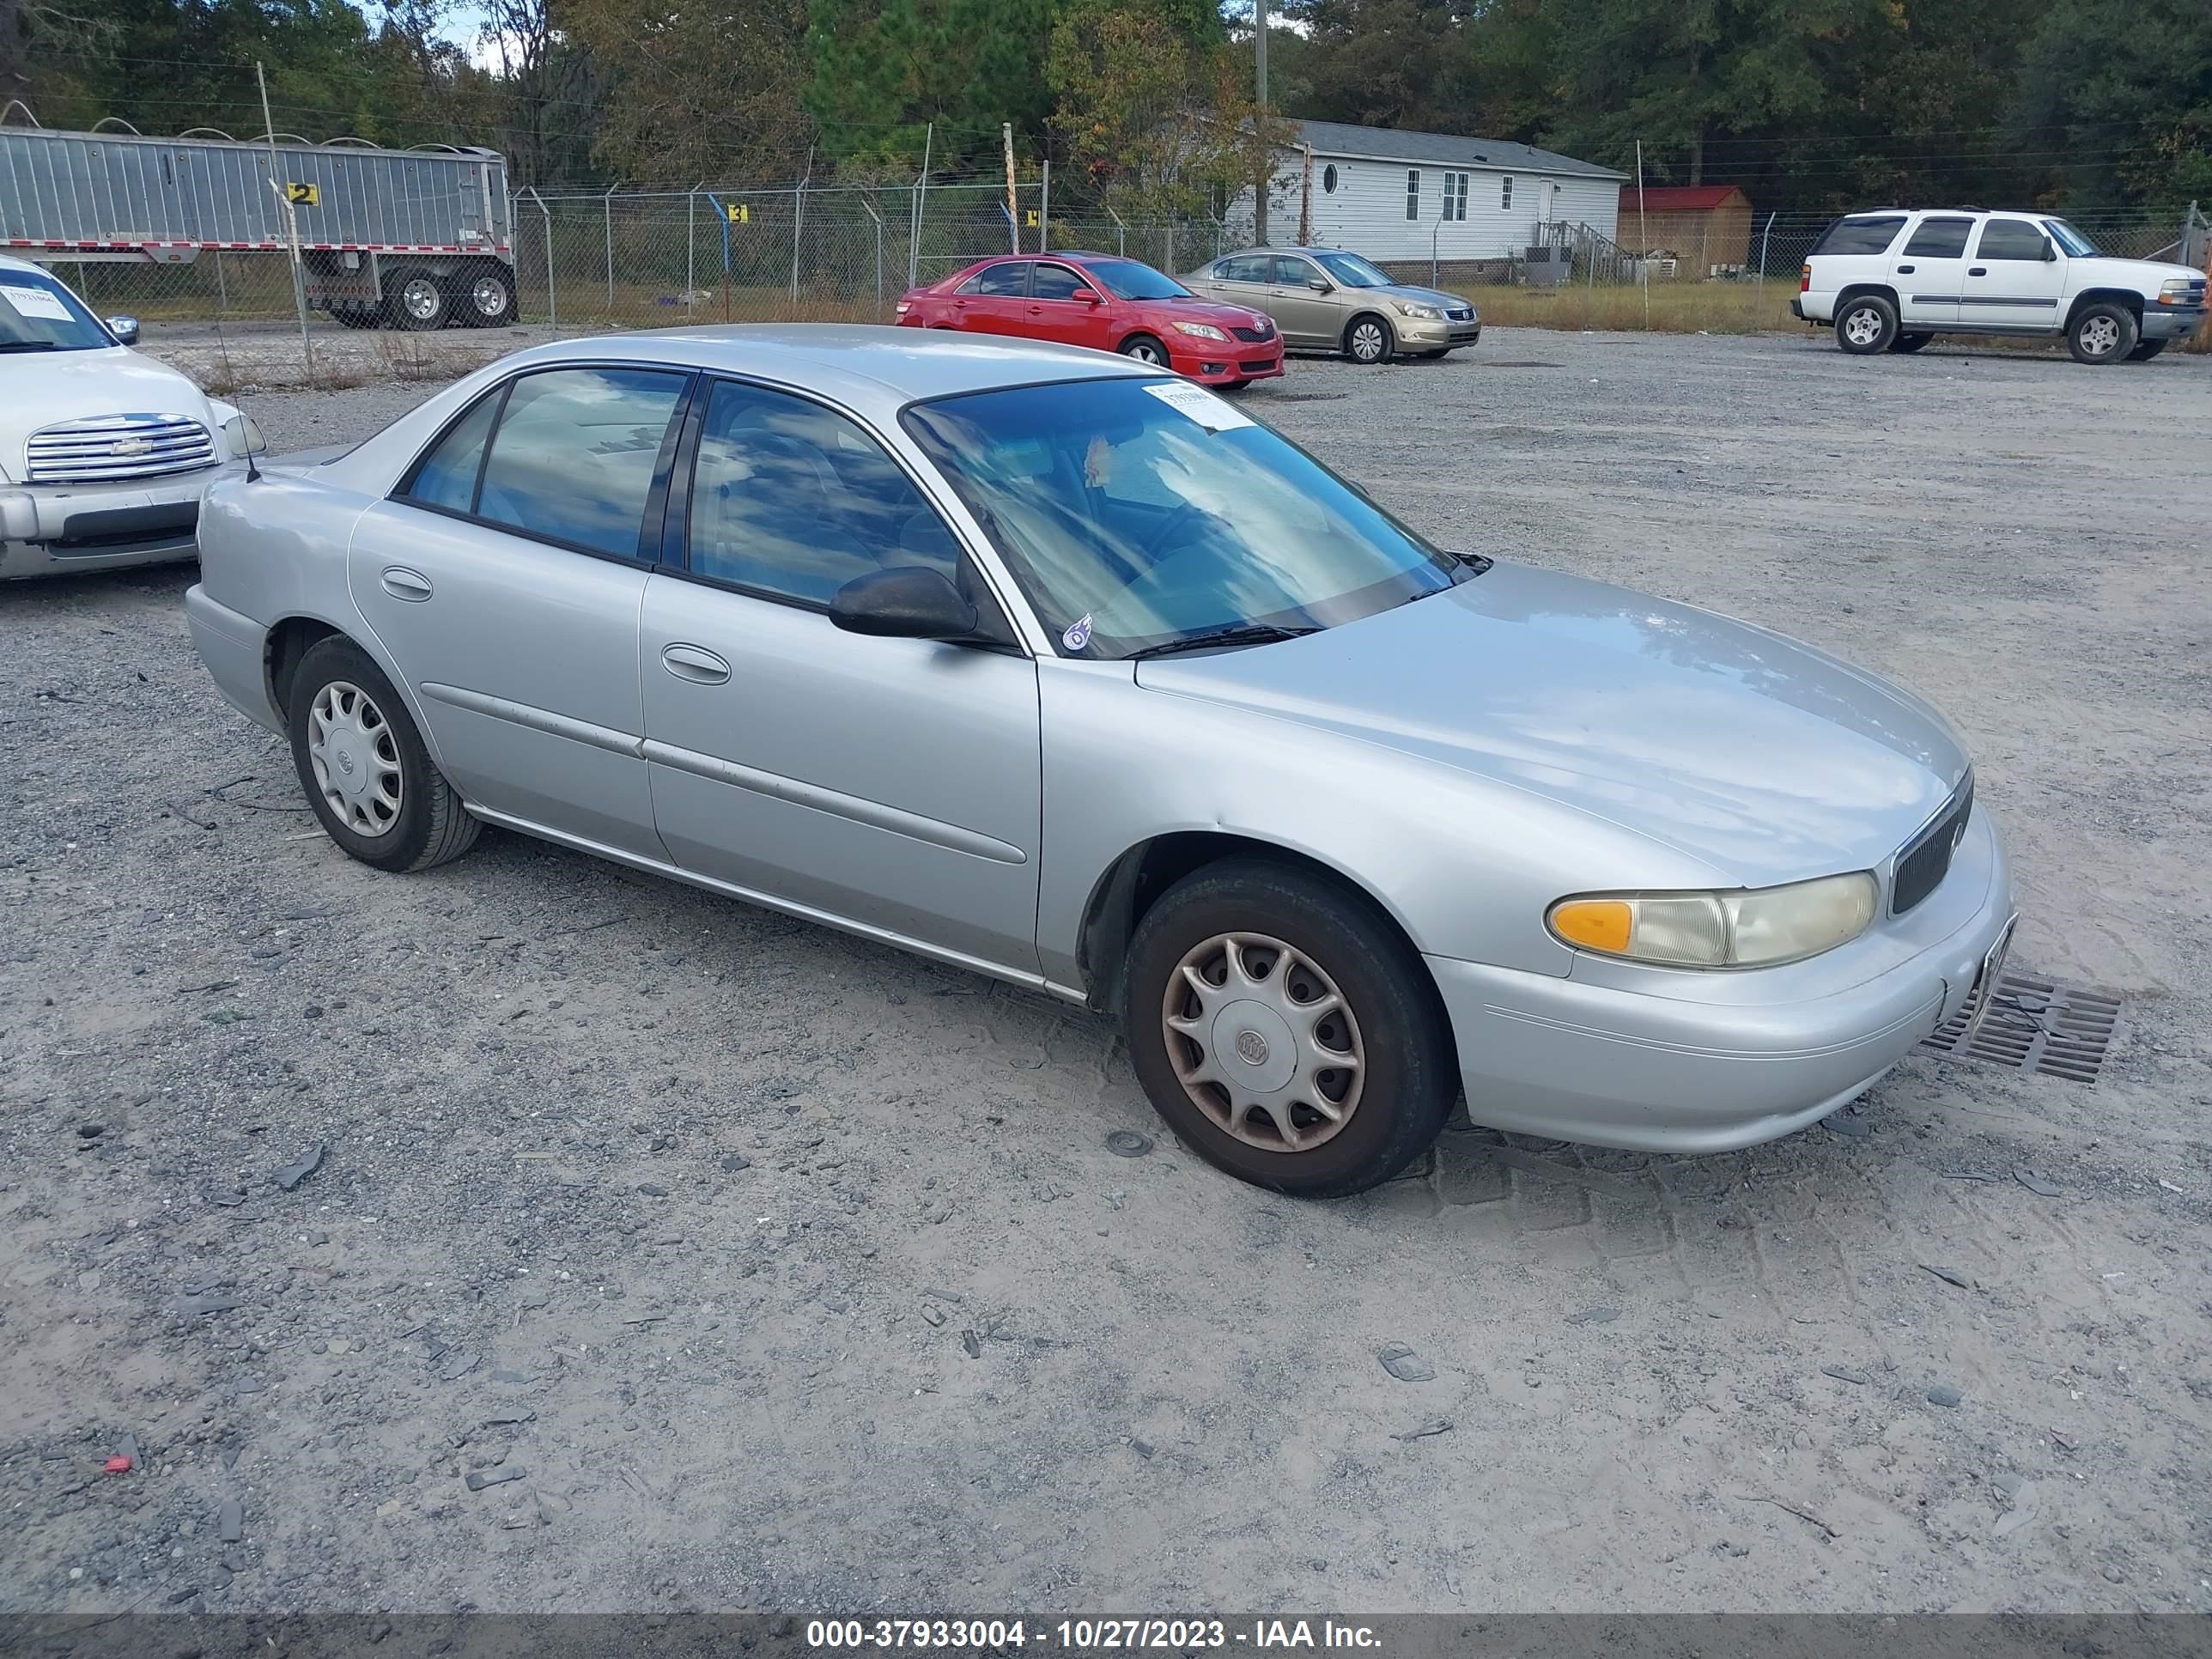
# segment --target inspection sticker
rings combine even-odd
[[[26,317],[38,317],[65,321],[73,320],[72,314],[52,292],[42,288],[26,285],[0,284],[0,297],[4,297],[18,314]]]
[[[1214,432],[1255,425],[1255,422],[1222,398],[1201,386],[1182,381],[1146,382],[1145,391]]]
[[[1087,644],[1091,635],[1093,624],[1091,616],[1087,613],[1063,632],[1063,645],[1071,652],[1081,651]]]

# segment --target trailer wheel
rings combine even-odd
[[[387,289],[387,311],[392,325],[401,330],[429,331],[444,327],[454,308],[446,290],[433,271],[419,268],[401,270],[393,276]]]
[[[502,265],[489,262],[456,272],[451,279],[450,298],[458,321],[464,326],[494,327],[505,325],[514,319],[515,295],[512,276]]]

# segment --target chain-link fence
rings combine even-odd
[[[902,292],[1004,251],[1082,250],[1121,254],[1181,275],[1243,245],[1238,227],[1205,218],[1134,222],[1095,204],[1054,206],[1048,178],[1030,177],[1009,193],[1003,179],[760,188],[553,194],[526,189],[511,201],[511,307],[500,319],[568,331],[791,319],[886,322]],[[1800,267],[1830,219],[1814,215],[1639,216],[1631,206],[1614,226],[1530,225],[1528,242],[1493,258],[1386,260],[1395,276],[1474,295],[1489,320],[1579,328],[1784,328]],[[426,333],[392,301],[299,318],[290,258],[283,252],[173,248],[139,261],[55,260],[51,268],[104,315],[132,314],[213,385],[327,383],[456,373],[511,344],[501,334]],[[2207,219],[2194,204],[2184,213],[2073,210],[2068,220],[2106,253],[2207,265]],[[380,254],[386,289],[406,256]],[[340,321],[370,332],[349,340]],[[441,276],[450,293],[470,277]]]

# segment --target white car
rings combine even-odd
[[[0,580],[193,557],[201,500],[209,485],[263,447],[254,423],[228,403],[210,399],[185,374],[129,349],[138,336],[134,319],[96,317],[72,292],[36,264],[0,255]]]
[[[2108,256],[2063,219],[2036,213],[1963,210],[1875,210],[1850,215],[1831,225],[1804,263],[1793,313],[1811,323],[1832,324],[1840,349],[1855,355],[1917,350],[1938,334],[2063,337],[2075,360],[2089,364],[2147,360],[2197,330],[2206,317],[2207,276],[2185,265]]]

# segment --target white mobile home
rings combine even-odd
[[[1539,240],[1539,226],[1581,225],[1615,240],[1622,173],[1512,142],[1302,120],[1291,146],[1279,152],[1270,199],[1269,240],[1278,246],[1298,243],[1346,248],[1380,260],[1470,261],[1514,257]],[[1254,196],[1248,191],[1232,206],[1227,217],[1240,234],[1252,232]]]

